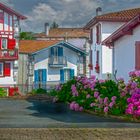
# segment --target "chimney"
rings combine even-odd
[[[45,33],[48,37],[49,33],[49,23],[45,23]]]
[[[100,7],[96,8],[96,16],[102,15],[102,9],[103,8]]]

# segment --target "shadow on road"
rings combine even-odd
[[[54,120],[63,122],[72,123],[85,123],[106,122],[123,122],[125,121],[109,118],[107,118],[96,116],[82,112],[77,112],[69,110],[69,106],[63,103],[53,103],[50,101],[40,101],[28,99],[27,101],[32,103],[32,106],[27,107],[27,109],[36,111],[34,112],[36,113],[30,114],[30,115],[41,118],[50,118]]]

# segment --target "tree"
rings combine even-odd
[[[50,28],[53,29],[60,27],[59,26],[55,21],[51,24]]]
[[[33,40],[34,39],[33,34],[32,32],[21,32],[20,35],[20,40]]]

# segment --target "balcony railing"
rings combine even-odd
[[[18,50],[17,49],[15,50],[2,49],[1,51],[0,49],[0,60],[17,60],[18,58]]]
[[[49,66],[52,67],[62,67],[67,66],[67,61],[66,57],[62,56],[63,57],[57,56],[52,56],[50,57],[49,58]]]

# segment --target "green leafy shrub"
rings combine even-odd
[[[33,89],[31,93],[32,94],[46,94],[48,92],[44,89],[40,88],[38,89]]]
[[[0,97],[6,97],[7,96],[7,92],[6,89],[2,88],[0,88]]]

